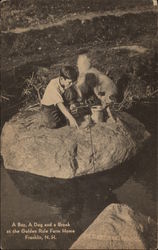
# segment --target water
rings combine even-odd
[[[149,106],[135,107],[130,112],[146,125],[146,127],[152,135],[150,142],[136,158],[114,169],[101,173],[86,177],[82,177],[72,181],[57,180],[52,178],[46,178],[23,172],[7,171],[2,167],[2,185],[2,189],[1,193],[2,201],[2,236],[3,248],[12,249],[68,249],[79,236],[93,221],[105,207],[112,203],[124,203],[153,219],[156,220],[156,141],[156,105]],[[51,223],[69,223],[71,229],[75,229],[75,233],[56,234],[56,239],[48,240],[24,240],[24,234],[6,234],[6,230],[10,228],[13,222],[18,223],[32,223],[36,222],[40,224]]]

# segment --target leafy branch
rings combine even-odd
[[[41,106],[41,93],[44,86],[43,85],[43,81],[41,80],[39,76],[38,76],[33,72],[30,78],[27,78],[25,81],[25,87],[23,91],[22,96],[25,97],[25,102],[32,100],[37,100],[40,106]]]
[[[131,89],[126,90],[124,94],[124,97],[122,102],[118,104],[116,104],[116,108],[114,108],[118,111],[127,110],[135,103],[135,104],[140,102],[143,103],[151,103],[151,99],[155,98],[157,96],[158,92],[158,88],[152,91],[152,90],[149,85],[146,87],[146,91],[145,94],[141,96],[132,94],[130,90]]]

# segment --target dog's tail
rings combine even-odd
[[[90,60],[87,55],[88,54],[81,54],[80,56],[79,54],[77,61],[77,65],[79,73],[79,75],[81,75],[85,73],[90,69],[91,65]]]

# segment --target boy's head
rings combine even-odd
[[[60,70],[60,79],[62,86],[63,84],[65,88],[69,88],[71,85],[77,81],[78,74],[77,70],[73,67],[68,65],[69,66],[63,66]]]

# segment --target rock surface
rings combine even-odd
[[[144,143],[150,136],[150,135],[145,129],[144,125],[130,115],[122,112],[116,115],[120,118],[115,123],[109,119],[103,123],[97,124],[91,128],[92,141],[93,145],[93,149],[92,150],[90,135],[90,130],[81,128],[77,130],[68,126],[57,129],[53,129],[45,128],[40,126],[41,118],[41,113],[36,111],[26,111],[15,116],[8,122],[6,122],[2,130],[1,143],[1,152],[4,160],[4,164],[7,169],[13,169],[19,171],[24,171],[44,176],[50,177],[65,178],[65,179],[94,173],[109,169],[133,157],[142,147]]]
[[[70,249],[128,249],[132,250],[133,249],[152,249],[156,247],[156,225],[152,219],[141,214],[135,213],[132,209],[125,205],[115,204],[111,204],[103,210],[90,226],[87,229],[77,240],[71,247]]]

